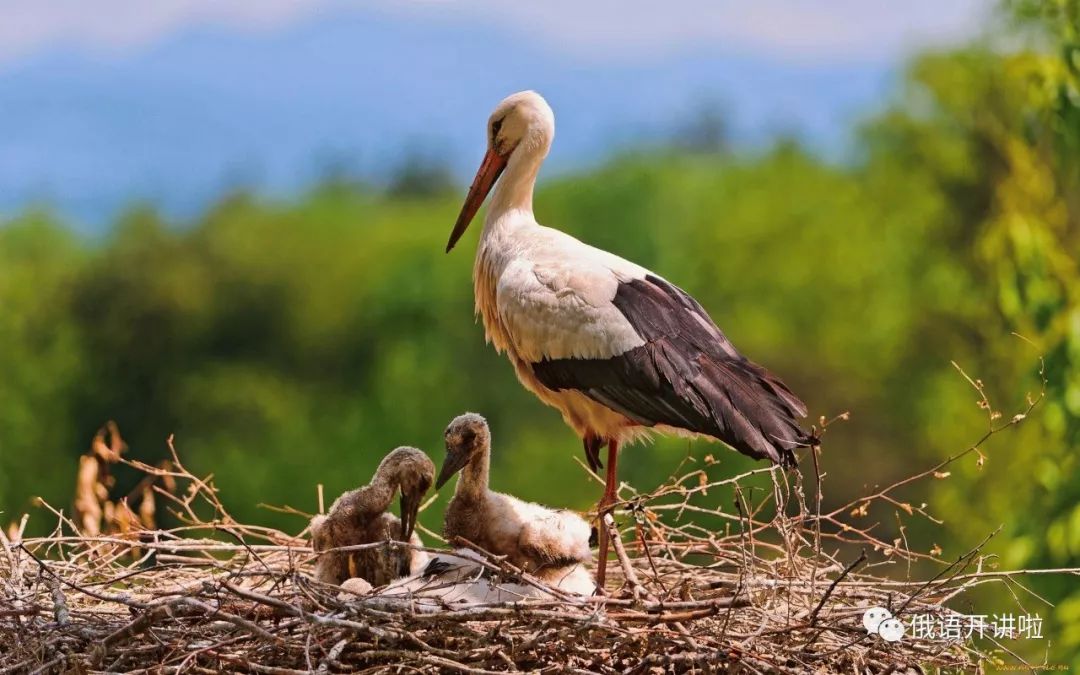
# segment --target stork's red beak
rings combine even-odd
[[[446,252],[450,251],[456,244],[471,222],[481,205],[506,166],[508,157],[501,155],[489,148],[471,185],[460,213],[447,243]]]

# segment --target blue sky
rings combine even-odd
[[[544,93],[556,111],[558,132],[550,163],[552,172],[598,163],[619,148],[662,141],[703,105],[722,105],[737,143],[758,146],[778,134],[796,134],[823,152],[840,154],[853,123],[895,94],[894,76],[912,50],[962,41],[980,33],[991,10],[986,0],[884,2],[877,0],[758,0],[754,3],[714,0],[661,3],[637,1],[510,3],[485,0],[344,3],[327,0],[8,0],[0,6],[0,213],[9,215],[35,203],[48,203],[87,228],[96,228],[134,200],[152,201],[176,218],[191,217],[223,191],[239,184],[284,197],[306,188],[329,165],[343,165],[376,182],[413,154],[443,159],[464,176],[483,152],[485,116],[503,95],[528,87]]]

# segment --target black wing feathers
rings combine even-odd
[[[553,389],[573,389],[645,426],[662,424],[714,436],[746,455],[787,465],[794,464],[793,448],[811,444],[813,440],[796,422],[807,413],[804,405],[776,376],[739,354],[697,301],[678,288],[660,278],[649,276],[621,284],[613,301],[646,344],[610,359],[570,359],[546,360],[532,365],[542,384]]]

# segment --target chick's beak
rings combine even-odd
[[[465,466],[469,456],[463,452],[461,453],[448,454],[445,460],[435,484],[436,489],[439,489]]]
[[[499,155],[495,150],[489,148],[471,185],[446,247],[446,253],[454,247],[469,225],[495,183],[505,168],[508,160],[506,156]]]
[[[421,499],[419,495],[402,493],[399,500],[401,517],[401,541],[406,542],[410,541],[416,526],[418,512]]]

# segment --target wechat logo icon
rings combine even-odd
[[[892,616],[891,612],[883,607],[871,607],[863,614],[863,624],[868,633],[878,635],[887,642],[896,642],[902,639],[905,632],[905,628],[902,622]]]

